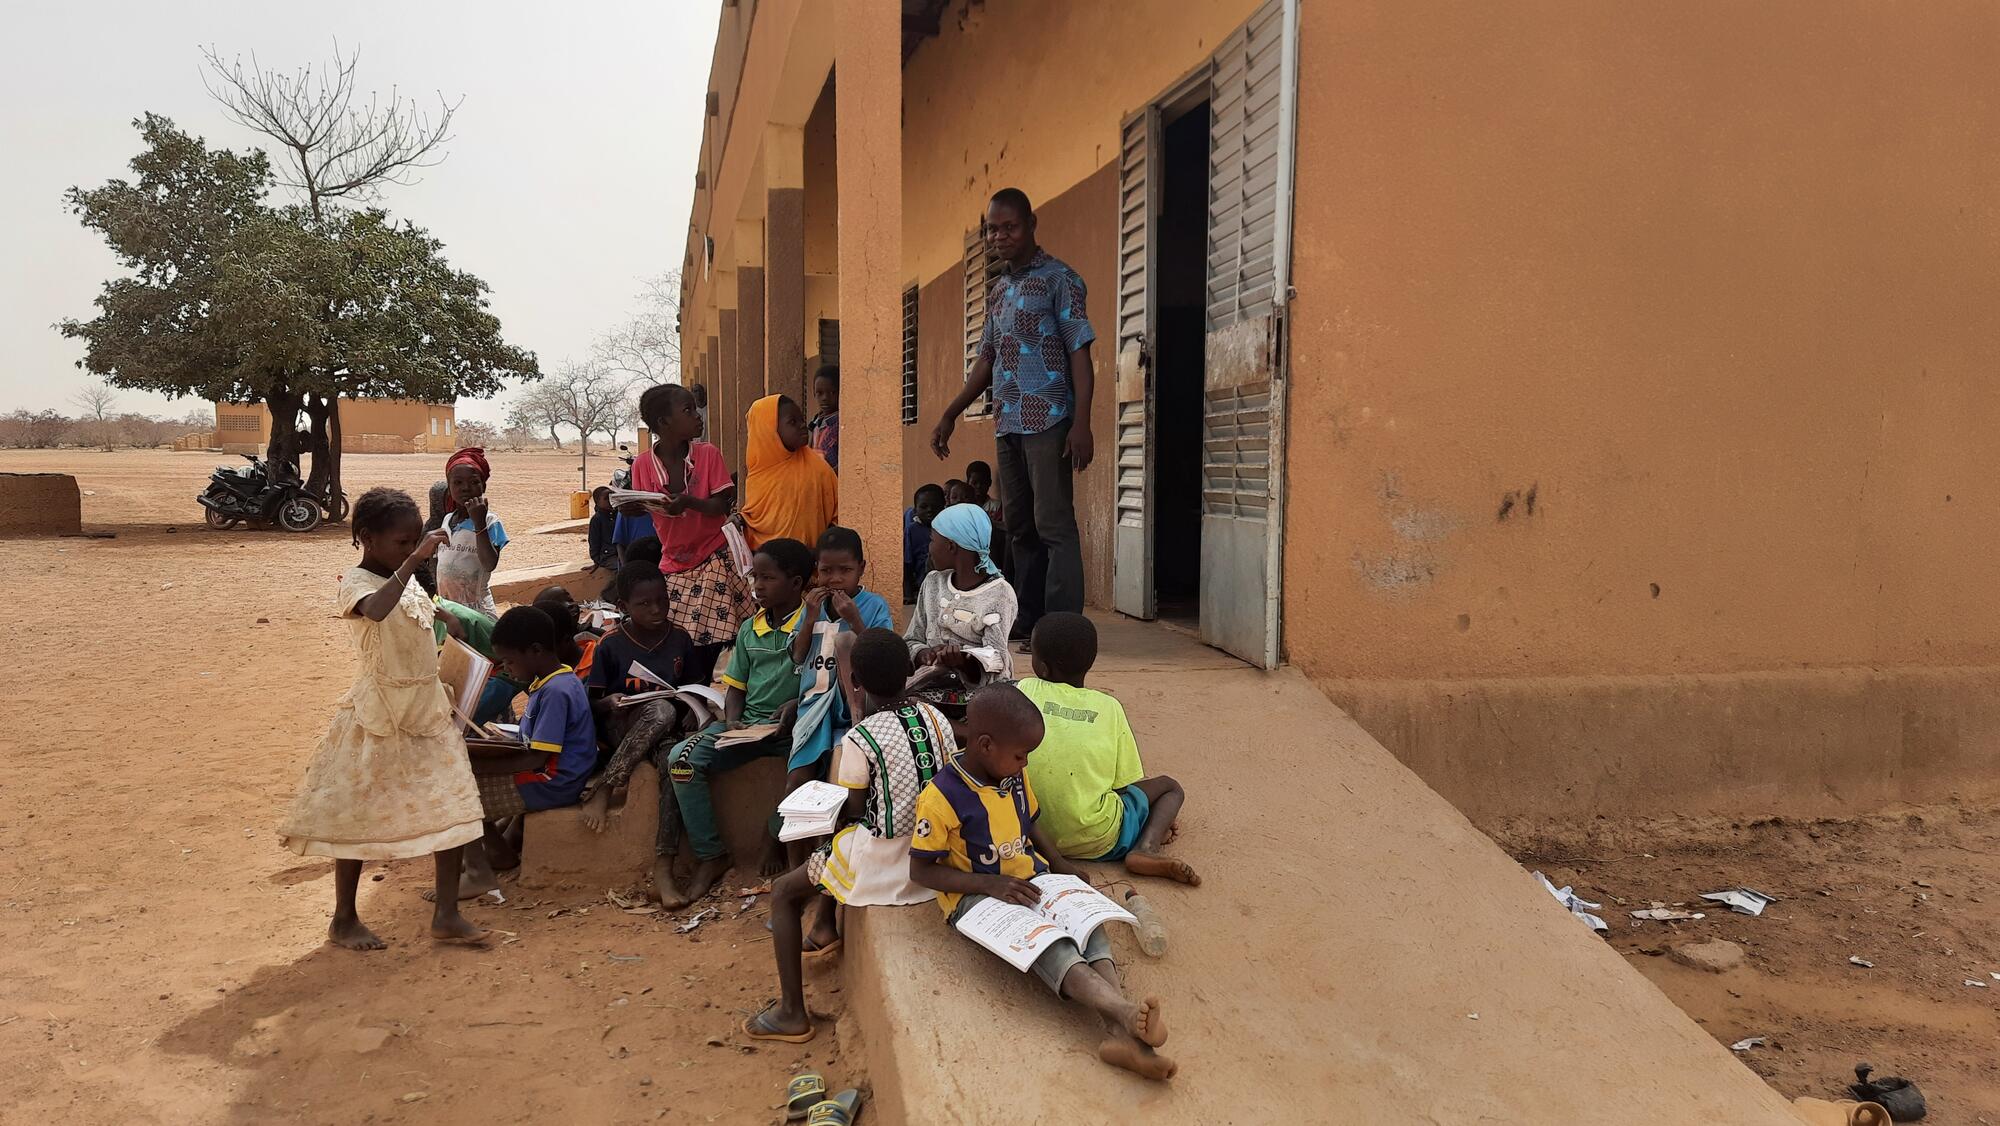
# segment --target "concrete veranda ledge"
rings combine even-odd
[[[1161,961],[1141,958],[1128,927],[1114,927],[1112,941],[1132,995],[1164,998],[1179,1076],[1154,1085],[1098,1062],[1096,1023],[945,928],[934,906],[851,912],[844,977],[882,1121],[1148,1123],[1353,1122],[1643,1122],[1663,1120],[1797,1125],[1785,1101],[1544,892],[1524,870],[1295,672],[1257,673],[1167,628],[1100,617],[1103,656],[1090,682],[1123,700],[1150,772],[1173,774],[1189,790],[1182,835],[1169,851],[1192,862],[1205,880],[1198,890],[1147,880],[1141,889],[1168,921],[1172,946]]]

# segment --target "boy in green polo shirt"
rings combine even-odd
[[[764,543],[753,557],[748,579],[760,611],[740,627],[723,681],[726,688],[724,718],[670,751],[669,770],[687,839],[698,865],[686,896],[673,889],[658,889],[664,903],[697,901],[707,894],[732,864],[716,826],[709,779],[758,758],[787,756],[791,748],[791,728],[798,706],[799,672],[790,647],[800,623],[803,593],[815,571],[815,556],[806,545],[787,538]],[[767,876],[783,869],[784,851],[774,835],[768,840],[763,870]],[[717,746],[717,739],[730,731],[769,727],[760,738]]]

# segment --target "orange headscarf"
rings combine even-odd
[[[754,402],[746,417],[747,482],[741,511],[752,548],[774,539],[792,538],[812,548],[837,516],[837,476],[821,454],[809,446],[788,452],[778,434],[777,421],[780,396],[771,395]]]

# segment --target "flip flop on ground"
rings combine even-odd
[[[824,1077],[816,1072],[803,1072],[791,1078],[787,1090],[787,1121],[803,1119],[812,1106],[825,1098],[827,1092]]]
[[[770,1019],[776,1007],[776,1001],[742,1023],[741,1031],[752,1040],[765,1040],[799,1044],[808,1042],[814,1038],[815,1030],[808,1019],[807,1026],[803,1032],[789,1032],[775,1026]]]

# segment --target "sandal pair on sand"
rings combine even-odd
[[[816,1072],[804,1072],[792,1078],[787,1089],[787,1121],[804,1119],[806,1126],[852,1126],[859,1114],[862,1094],[856,1089],[847,1089],[829,1098],[823,1076]]]

